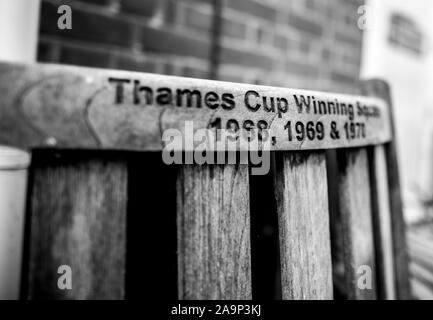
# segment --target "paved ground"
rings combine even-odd
[[[408,234],[408,247],[411,260],[410,264],[411,278],[412,292],[415,299],[429,300],[433,300],[433,223],[432,223],[410,228]]]

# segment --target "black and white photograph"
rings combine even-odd
[[[433,300],[433,72],[433,1],[427,0],[0,0],[0,300],[127,300],[165,306],[158,309],[156,319],[278,319],[277,312],[290,310],[290,301],[347,300]]]

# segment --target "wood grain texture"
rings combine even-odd
[[[276,163],[275,188],[279,221],[280,253],[281,266],[282,298],[288,300],[333,299],[332,268],[330,242],[330,233],[328,203],[328,197],[325,153],[284,153],[277,156]]]
[[[178,240],[179,298],[184,300],[199,299],[251,299],[251,265],[249,192],[248,181],[248,165],[202,166],[181,166],[177,184],[178,194]]]
[[[378,297],[380,299],[392,300],[396,299],[396,290],[394,266],[394,258],[390,208],[388,186],[388,176],[386,164],[385,151],[384,146],[376,146],[369,149],[370,170],[372,198],[373,224],[375,239],[375,245],[377,269],[377,275]]]
[[[338,155],[339,175],[339,200],[343,231],[343,235],[346,287],[346,292],[349,299],[363,300],[376,299],[377,295],[376,279],[375,274],[375,256],[373,236],[372,215],[369,180],[369,170],[367,149],[357,149],[355,150],[341,150]],[[369,289],[360,289],[357,282],[364,273],[361,267],[366,266],[370,268],[371,272],[371,281],[372,287]]]
[[[93,157],[86,160],[54,155],[50,156],[42,153],[33,168],[32,187],[30,204],[31,216],[30,258],[28,281],[28,298],[33,299],[122,299],[124,295],[124,276],[126,248],[127,171],[124,161],[101,160]],[[69,265],[72,270],[72,290],[60,290],[56,284],[60,276],[57,272],[60,265]]]
[[[385,144],[386,161],[388,173],[388,185],[391,216],[391,221],[394,250],[394,265],[396,278],[397,296],[398,299],[408,300],[412,298],[409,277],[409,264],[406,240],[406,224],[404,220],[403,209],[398,160],[397,155],[397,144],[395,138],[390,142]],[[392,103],[390,87],[386,82],[377,79],[364,82],[362,87],[364,95],[379,97],[385,100],[388,104],[391,124],[391,128],[393,132],[393,136],[396,137]]]
[[[376,98],[242,84],[121,71],[96,69],[59,65],[48,65],[38,64],[30,66],[0,63],[0,143],[22,148],[43,147],[159,151],[167,144],[182,151],[187,149],[186,143],[174,143],[167,134],[163,144],[162,135],[168,129],[175,129],[184,136],[188,135],[185,121],[194,121],[193,130],[205,129],[221,124],[221,129],[246,128],[268,128],[272,150],[304,150],[338,148],[372,145],[389,141],[392,137],[389,125],[389,117],[385,102]],[[345,133],[337,137],[332,134],[333,122],[342,130],[344,126],[352,123],[365,126],[365,135],[358,131],[356,139],[348,139]],[[234,147],[238,150],[257,149],[262,147],[245,139]],[[299,138],[295,130],[298,121],[303,122],[305,139]],[[203,143],[201,138],[187,140],[196,147]],[[288,121],[293,122],[291,128],[293,137],[289,139],[287,125]],[[323,126],[322,131],[316,126],[320,122]],[[246,137],[245,132],[238,137]]]

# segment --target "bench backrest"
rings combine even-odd
[[[272,247],[256,237],[268,221],[275,219],[279,266],[277,278],[283,299],[332,299],[337,289],[351,299],[406,299],[410,297],[405,235],[393,128],[389,87],[377,79],[362,84],[364,96],[354,96],[126,72],[51,65],[28,66],[0,64],[0,143],[33,151],[33,157],[28,196],[23,294],[27,298],[116,299],[136,296],[151,289],[156,297],[168,290],[181,299],[247,299],[259,297],[255,286],[267,278],[265,263],[260,261]],[[241,157],[246,145],[236,147],[238,159],[233,163],[199,165],[190,162],[193,136],[189,132],[189,122],[193,122],[193,129],[229,129],[230,133],[255,130],[257,140],[268,141],[270,170],[266,176],[256,176],[252,170],[259,169]],[[181,132],[185,139],[171,144],[181,153],[183,165],[166,166],[162,163],[163,136],[169,129]],[[59,290],[57,283],[60,265],[69,265],[73,273],[73,290]],[[372,288],[364,290],[362,276],[369,275],[371,269]],[[221,160],[231,157],[224,152]]]

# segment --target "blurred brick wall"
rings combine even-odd
[[[221,35],[218,42],[220,50],[217,74],[220,80],[346,92],[356,92],[360,66],[362,42],[362,33],[357,26],[358,17],[357,9],[365,0],[222,0]],[[149,72],[204,78],[209,78],[211,55],[215,48],[215,37],[212,37],[214,5],[215,1],[209,0],[80,0],[68,1],[42,0],[39,57],[40,61]],[[57,25],[57,9],[60,4],[70,4],[73,12],[73,30],[58,30]]]

